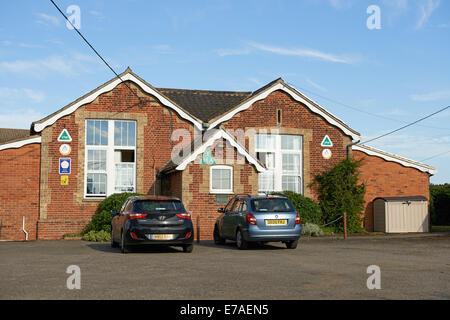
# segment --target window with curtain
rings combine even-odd
[[[258,159],[266,165],[267,171],[258,175],[258,192],[265,193],[276,191],[292,191],[298,193],[302,193],[302,136],[298,135],[273,135],[259,134],[255,136],[255,151]]]
[[[114,120],[91,120],[86,120],[86,180],[85,197],[104,197],[116,192],[134,192],[136,189],[136,163],[135,159],[136,147],[136,121]]]
[[[210,193],[233,193],[233,167],[229,166],[210,166]]]

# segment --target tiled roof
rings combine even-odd
[[[26,137],[30,136],[30,130],[22,129],[14,129],[4,128],[0,128],[0,143],[6,142],[8,141]]]
[[[201,120],[207,122],[213,118],[226,112],[250,96],[251,96],[252,92],[215,91],[199,90],[172,89],[164,88],[155,88],[160,92],[189,112]]]

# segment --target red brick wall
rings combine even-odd
[[[237,114],[233,118],[222,124],[228,129],[237,129],[241,128],[245,130],[252,128],[277,128],[277,110],[282,109],[282,121],[280,129],[301,129],[312,130],[312,139],[309,143],[309,153],[305,155],[305,151],[308,151],[305,145],[306,140],[304,137],[304,165],[307,156],[310,164],[309,170],[304,167],[303,175],[309,175],[308,179],[304,176],[302,180],[312,182],[314,176],[327,168],[332,167],[341,161],[347,158],[347,152],[346,147],[350,142],[350,138],[344,134],[341,130],[330,124],[318,114],[311,112],[309,108],[294,99],[284,91],[279,90],[269,94],[266,98],[255,103],[248,109]],[[323,147],[321,147],[321,143],[325,135],[329,136],[333,143],[331,159],[326,160],[322,156]],[[245,146],[249,149],[249,142],[247,138]],[[317,197],[312,189],[310,196]],[[249,150],[251,154],[255,150]]]
[[[197,239],[199,235],[201,240],[212,240],[215,221],[220,214],[217,210],[227,204],[216,204],[216,195],[210,193],[210,165],[200,164],[200,161],[203,155],[201,154],[196,159],[187,166],[183,173],[183,196],[182,200],[186,207],[187,211],[191,213]],[[233,166],[233,190],[234,194],[244,193],[253,194],[257,194],[257,170],[245,159],[240,159],[241,163],[227,164],[227,160],[226,150],[233,151],[234,159],[237,163],[238,155],[235,149],[231,147],[228,143],[224,149],[215,149],[215,145],[220,141],[215,142],[210,149],[216,161],[216,165],[228,165]],[[229,194],[228,201],[232,198],[233,194]]]
[[[373,200],[378,197],[416,196],[423,196],[429,199],[429,175],[414,168],[406,167],[394,162],[390,162],[376,156],[370,156],[363,152],[354,150],[352,153],[355,160],[363,160],[360,170],[361,174],[360,181],[366,185],[364,221],[366,231],[373,231]]]
[[[43,137],[51,131],[51,139],[48,143],[48,152],[42,155],[42,173],[47,168],[48,174],[43,176],[43,181],[47,180],[47,185],[41,183],[41,189],[48,190],[49,194],[47,198],[41,194],[41,205],[45,210],[45,216],[41,213],[39,224],[39,239],[57,239],[68,233],[75,233],[81,231],[90,220],[101,200],[83,199],[85,185],[83,175],[79,175],[79,170],[84,167],[84,157],[81,157],[79,148],[80,144],[84,146],[84,130],[77,119],[81,117],[80,114],[99,113],[117,114],[125,120],[133,120],[132,115],[138,117],[139,115],[147,117],[144,127],[144,142],[143,155],[142,172],[137,174],[137,179],[142,179],[144,185],[136,192],[153,194],[156,173],[171,158],[171,140],[170,115],[166,107],[160,104],[156,98],[144,93],[134,83],[127,82],[144,101],[144,105],[139,105],[139,99],[122,83],[111,91],[101,95],[91,103],[82,106],[73,113],[58,120],[51,126],[43,130]],[[60,186],[59,161],[60,156],[59,148],[62,143],[56,140],[64,127],[68,130],[72,138],[70,144],[72,151],[70,155],[72,167],[68,186]],[[194,126],[180,117],[172,110],[172,120],[173,130],[183,128],[192,132]],[[135,160],[139,162],[139,153]],[[103,119],[111,119],[109,116]]]
[[[0,240],[25,240],[25,234],[22,230],[22,217],[25,216],[25,229],[28,233],[28,240],[36,240],[36,223],[38,218],[39,208],[39,174],[40,152],[40,144],[31,144],[15,149],[8,149],[0,151],[0,219],[1,223],[0,236]]]

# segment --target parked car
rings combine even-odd
[[[214,229],[214,240],[216,244],[224,244],[227,239],[235,241],[238,249],[246,249],[249,242],[284,242],[287,248],[292,249],[296,248],[302,231],[300,223],[301,219],[299,214],[287,197],[279,196],[261,196],[239,195],[232,198],[225,207],[218,210],[222,214],[217,218]]]
[[[120,210],[120,212],[112,211],[113,216],[111,224],[111,247],[120,247],[122,253],[127,253],[129,246],[136,245],[160,245],[181,246],[184,252],[193,252],[194,232],[190,214],[185,209],[182,203],[178,198],[172,197],[134,196],[126,200]]]

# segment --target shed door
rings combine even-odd
[[[388,225],[387,232],[395,233],[414,232],[428,232],[428,207],[426,201],[414,201],[409,203],[405,202],[392,202],[388,203]]]

